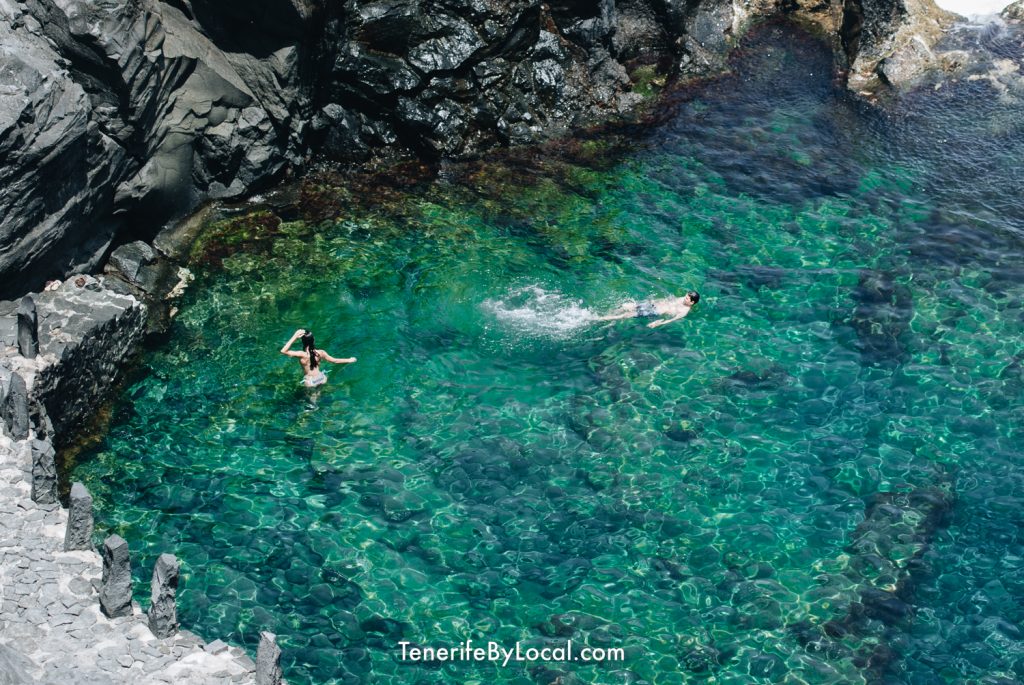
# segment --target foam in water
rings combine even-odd
[[[523,334],[553,337],[567,337],[595,320],[595,314],[578,300],[574,300],[561,293],[548,291],[537,285],[526,285],[512,290],[501,299],[489,299],[483,302],[483,308],[495,316],[502,324]]]

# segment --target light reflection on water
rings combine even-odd
[[[874,111],[835,87],[825,48],[774,27],[741,55],[732,75],[679,99],[674,118],[637,138],[634,151],[609,169],[574,163],[520,182],[497,165],[409,196],[401,215],[359,211],[330,227],[289,226],[268,253],[236,253],[189,294],[170,342],[146,356],[144,375],[125,393],[109,435],[74,471],[94,492],[102,533],[115,529],[133,544],[141,598],[155,555],[172,550],[183,562],[182,621],[197,632],[254,646],[261,629],[279,634],[290,682],[456,683],[645,682],[1012,682],[1023,677],[1020,423],[1024,396],[1024,205],[1019,184],[1024,147],[1020,104],[994,97],[987,81],[963,82]],[[397,641],[442,645],[468,639],[537,645],[565,640],[627,649],[623,665],[410,665],[397,661]],[[704,296],[690,317],[652,332],[635,321],[596,324],[588,318],[623,301],[691,290]],[[311,394],[298,386],[298,366],[275,351],[296,327],[311,327],[331,354],[358,356],[356,365],[331,368],[329,385]]]

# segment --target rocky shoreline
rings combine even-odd
[[[158,562],[154,580],[154,601],[148,617],[131,598],[128,544],[112,535],[105,547],[121,546],[120,560],[102,559],[93,547],[90,497],[79,484],[72,491],[72,508],[84,501],[88,510],[72,515],[58,503],[54,448],[91,416],[97,406],[118,383],[147,328],[147,306],[127,290],[135,286],[113,275],[97,277],[77,275],[19,303],[0,301],[0,602],[0,670],[5,684],[185,683],[189,684],[281,682],[275,657],[268,666],[276,679],[260,681],[255,661],[242,650],[217,640],[209,644],[187,631],[178,631],[174,601],[178,562],[166,554]],[[122,250],[118,261],[122,268],[131,263],[132,250]],[[26,334],[25,320],[36,325],[35,335]],[[112,596],[123,606],[112,611]]]
[[[927,0],[706,0],[682,3],[659,0],[603,0],[593,3],[516,0],[505,3],[405,0],[362,1],[268,0],[256,14],[245,3],[204,0],[1,0],[0,9],[0,158],[0,180],[7,191],[0,199],[0,297],[18,296],[50,279],[95,271],[114,247],[135,240],[150,241],[167,222],[187,215],[204,201],[255,192],[320,158],[349,163],[406,155],[426,159],[467,157],[495,147],[532,143],[597,124],[635,118],[667,84],[718,73],[748,27],[770,17],[788,17],[820,33],[834,46],[837,69],[856,92],[873,93],[912,83],[928,70],[955,67],[954,60],[933,48],[954,18]]]

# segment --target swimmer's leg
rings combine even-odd
[[[620,320],[629,318],[633,318],[637,316],[637,304],[634,302],[627,302],[614,312],[608,315],[596,317],[596,321],[607,321]]]

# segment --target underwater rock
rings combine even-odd
[[[851,296],[857,304],[848,323],[857,334],[857,347],[866,363],[887,365],[900,363],[909,356],[907,337],[910,333],[910,321],[913,316],[913,301],[909,288],[896,282],[893,274],[889,272],[865,270],[861,272],[858,285]]]
[[[80,550],[87,550],[92,548],[92,538],[94,523],[91,494],[82,483],[76,482],[71,486],[68,511],[68,521],[66,530],[64,547],[65,551]]]

